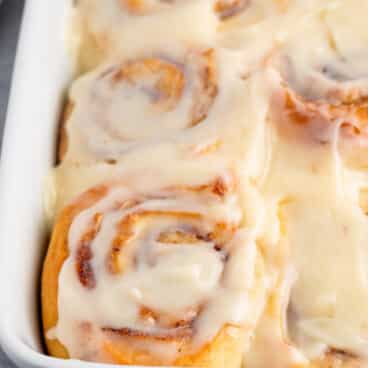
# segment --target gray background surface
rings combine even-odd
[[[3,3],[0,7],[0,137],[2,137],[9,90],[16,45],[24,1],[25,0],[3,0]],[[0,349],[0,368],[13,368],[15,367],[7,358],[4,353]]]
[[[3,3],[0,7],[0,136],[2,136],[8,98],[8,94],[11,76],[12,74],[12,69],[15,53],[16,43],[18,35],[19,26],[21,18],[24,1],[22,0],[3,0]]]

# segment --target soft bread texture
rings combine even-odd
[[[78,215],[85,210],[87,210],[109,194],[109,185],[102,185],[86,192],[62,211],[57,220],[54,228],[48,252],[44,265],[42,279],[42,304],[43,326],[46,338],[46,343],[49,353],[53,356],[68,359],[70,355],[68,349],[56,338],[49,334],[57,324],[60,317],[58,309],[58,301],[60,273],[65,262],[70,256],[68,242],[70,228]],[[240,367],[245,340],[249,334],[249,327],[225,324],[211,341],[207,342],[196,352],[180,356],[169,364],[176,366],[225,367]],[[163,361],[152,354],[144,347],[151,339],[155,340],[155,337],[147,337],[136,335],[127,335],[122,339],[112,330],[111,334],[107,333],[95,348],[97,352],[97,361],[131,365],[143,364],[148,365],[163,365]],[[85,265],[80,269],[82,279],[88,287],[88,278],[92,276]],[[219,182],[212,189],[221,196],[226,192],[226,185]],[[167,241],[176,243],[175,237],[171,240],[173,235],[169,233]],[[200,187],[193,192],[206,190],[206,187]],[[261,291],[261,283],[257,288],[256,295]],[[263,272],[259,263],[257,274]],[[160,337],[156,339],[160,343]],[[186,349],[184,344],[182,349]]]
[[[54,228],[47,255],[44,263],[42,275],[42,288],[41,292],[42,310],[43,328],[46,334],[48,330],[55,326],[58,320],[58,292],[59,274],[63,264],[69,255],[67,238],[68,234],[68,230],[74,218],[78,213],[92,204],[106,193],[106,189],[102,187],[97,190],[91,191],[79,199],[77,203],[66,208],[60,216]],[[46,338],[46,343],[49,353],[53,356],[66,359],[69,358],[67,350],[58,340]]]
[[[368,339],[368,310],[367,264],[368,264],[368,29],[366,25],[367,0],[259,0],[259,1],[78,0],[77,21],[79,21],[80,65],[83,74],[72,84],[60,128],[59,165],[52,174],[57,194],[53,212],[57,219],[45,264],[42,284],[44,330],[50,355],[130,365],[130,364],[249,368],[367,368]],[[135,327],[143,327],[134,317],[121,323],[122,315],[108,307],[111,296],[91,299],[96,280],[90,277],[92,264],[98,271],[103,265],[91,261],[90,247],[81,252],[83,260],[71,268],[69,262],[75,258],[75,222],[81,222],[80,215],[104,199],[111,189],[110,182],[127,179],[124,185],[139,193],[157,193],[147,197],[153,207],[169,199],[186,211],[194,203],[200,203],[206,220],[199,227],[211,228],[210,213],[222,214],[228,220],[241,211],[241,220],[234,221],[241,230],[240,238],[252,245],[235,257],[239,261],[252,248],[263,265],[255,267],[260,278],[258,286],[248,288],[252,298],[242,297],[243,301],[254,301],[234,312],[234,316],[241,310],[252,320],[237,325],[228,314],[219,328],[196,350],[182,356],[165,360],[147,347],[155,339]],[[162,282],[151,289],[160,294],[165,278],[172,277],[183,286],[192,277],[192,293],[198,286],[207,292],[223,266],[222,261],[208,249],[211,239],[190,221],[176,218],[146,221],[148,217],[133,217],[163,238],[144,238],[149,246],[152,239],[161,243],[197,246],[188,262],[187,253],[162,267],[166,271],[155,274]],[[93,320],[102,317],[103,338],[91,339],[87,348],[72,342],[81,327],[68,328],[66,289],[83,306],[87,300],[93,306],[83,311]],[[229,266],[237,276],[230,282],[258,279],[249,266]],[[122,245],[117,241],[108,259],[113,274],[119,274]],[[210,183],[227,209],[215,210],[218,203],[211,195],[204,202],[196,196]],[[225,168],[231,167],[236,178],[236,186],[229,185],[229,181],[213,181]],[[197,188],[195,197],[172,197],[174,188]],[[155,310],[142,309],[145,324],[162,322]],[[79,283],[85,284],[80,294],[73,289],[78,283],[72,280],[82,269],[87,276]],[[184,225],[179,231],[161,231],[173,219]],[[229,306],[219,297],[215,304],[220,315]],[[206,265],[208,273],[203,279],[193,265]],[[128,237],[135,220],[125,222],[122,231]],[[149,252],[145,262],[152,266],[158,260]],[[151,187],[165,188],[165,195],[150,191]],[[164,326],[170,314],[165,303],[158,303],[166,311]],[[134,291],[134,299],[152,295]],[[142,203],[128,204],[128,212]],[[159,302],[169,300],[171,290]],[[92,327],[83,325],[86,334]],[[232,187],[229,199],[225,194]]]
[[[112,62],[84,75],[73,84],[62,118],[59,148],[59,160],[63,162],[64,158],[70,162],[104,162],[118,161],[127,151],[139,146],[151,144],[163,138],[174,139],[180,133],[184,133],[200,125],[211,124],[216,125],[208,118],[219,93],[219,87],[216,52],[211,48],[199,48],[185,49],[179,53],[168,52],[162,56],[148,56],[135,59],[124,58],[119,62]]]

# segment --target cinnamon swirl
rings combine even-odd
[[[368,107],[368,71],[367,67],[368,53],[367,48],[361,46],[363,36],[352,32],[357,41],[350,46],[346,44],[341,47],[339,39],[340,28],[335,29],[336,25],[331,24],[326,20],[311,24],[307,31],[316,34],[301,46],[299,41],[293,40],[285,48],[279,62],[281,73],[280,89],[276,94],[274,102],[277,111],[275,117],[279,125],[278,129],[284,134],[300,138],[305,141],[313,142],[316,146],[336,144],[341,155],[350,165],[366,167],[368,157],[367,145]]]
[[[366,19],[368,4],[367,0],[105,0],[78,0],[77,7],[81,45],[82,76],[72,84],[60,132],[59,164],[50,176],[56,188],[53,199],[57,217],[42,275],[42,309],[47,348],[51,356],[125,365],[226,367],[267,368],[362,368],[368,366],[368,246],[368,127],[368,31]]]
[[[152,56],[115,63],[101,68],[83,77],[73,86],[63,121],[59,154],[59,160],[67,159],[74,161],[105,161],[118,160],[123,153],[137,144],[147,143],[171,137],[181,131],[193,128],[205,121],[218,94],[218,82],[216,57],[213,48],[189,52],[182,58],[174,59],[162,56]]]
[[[179,0],[107,0],[103,2],[96,0],[79,0],[77,4],[78,22],[81,35],[81,43],[80,52],[82,69],[92,69],[100,63],[109,59],[119,57],[138,57],[144,52],[156,52],[160,50],[173,48],[179,42],[189,45],[197,44],[204,45],[213,45],[229,30],[235,30],[243,31],[274,17],[282,16],[292,9],[306,11],[318,7],[318,0],[306,2],[295,0]]]
[[[78,198],[62,212],[55,226],[42,277],[42,298],[44,327],[49,351],[54,356],[121,364],[131,364],[218,367],[239,367],[245,342],[250,336],[261,307],[264,271],[253,233],[242,227],[242,213],[237,203],[234,178],[226,174],[200,186],[182,186],[163,188],[154,192],[139,192],[122,181],[95,187]]]
[[[160,50],[167,50],[173,48],[179,43],[190,45],[196,44],[205,45],[211,45],[216,38],[217,16],[213,9],[212,1],[178,0],[171,1],[151,0],[107,0],[103,2],[96,0],[78,0],[77,11],[81,32],[81,57],[82,69],[91,69],[101,62],[111,58],[122,57],[138,57],[144,52],[156,53]]]

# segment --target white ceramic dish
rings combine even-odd
[[[57,125],[63,93],[72,76],[72,66],[66,50],[65,37],[72,0],[57,1],[27,0],[26,5],[17,56],[3,144],[0,195],[0,341],[3,348],[13,361],[21,368],[112,367],[70,360],[66,361],[52,358],[45,355],[42,346],[40,335],[39,302],[39,283],[41,262],[46,248],[45,230],[43,211],[43,190],[44,180],[54,162]]]

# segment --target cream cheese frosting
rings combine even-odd
[[[203,299],[210,300],[208,309],[198,320],[198,345],[208,342],[224,323],[237,324],[252,320],[252,330],[244,344],[244,366],[248,368],[308,367],[335,351],[355,358],[363,368],[368,362],[368,206],[367,201],[368,123],[368,2],[364,0],[334,1],[281,0],[243,1],[155,1],[79,0],[78,5],[84,63],[89,59],[88,72],[75,81],[69,94],[72,111],[66,122],[67,150],[61,163],[49,177],[53,193],[48,202],[51,218],[84,190],[106,181],[115,182],[128,177],[123,189],[112,189],[108,197],[79,215],[70,229],[69,240],[70,255],[61,272],[59,284],[59,323],[51,333],[67,346],[73,356],[81,358],[89,348],[80,346],[74,323],[84,315],[95,322],[93,328],[104,326],[150,329],[139,317],[139,304],[182,317],[188,306],[200,304]],[[145,206],[200,213],[210,228],[212,222],[232,222],[239,227],[229,242],[229,261],[225,264],[211,242],[198,239],[195,247],[183,243],[169,250],[149,236],[135,239],[129,246],[134,254],[140,240],[155,259],[154,267],[140,253],[137,258],[142,267],[129,269],[125,278],[113,280],[102,265],[109,247],[99,245],[111,242],[114,224],[131,211],[140,210]],[[74,269],[79,240],[94,214],[108,212],[92,245],[99,282],[93,290],[83,290]],[[193,187],[210,182],[230,168],[237,181],[236,190],[220,200],[207,195],[202,198],[182,191],[172,200],[165,190],[179,185]],[[148,199],[146,204],[110,212],[111,203],[133,196]],[[158,234],[173,222],[168,218],[162,221],[147,220],[141,230]],[[264,263],[262,281],[254,279],[258,258]],[[156,354],[165,355],[169,364],[175,354],[175,347],[164,352],[158,346]],[[162,194],[156,198],[147,193],[158,191]],[[253,295],[258,287],[262,295]]]

